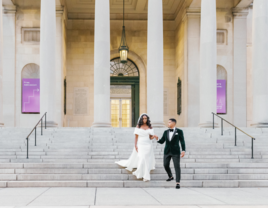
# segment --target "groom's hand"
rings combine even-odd
[[[181,154],[182,159],[185,155],[185,154],[184,150]]]

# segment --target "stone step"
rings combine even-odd
[[[48,181],[55,180],[122,180],[137,180],[136,176],[129,174],[0,174],[0,181],[37,181],[44,180]],[[181,180],[268,180],[268,174],[254,174],[256,175],[248,174],[181,174]],[[167,174],[151,174],[151,180],[161,180],[165,181],[167,178]]]
[[[121,168],[120,166],[114,163],[114,161],[108,163],[104,161],[104,163],[99,163],[99,161],[92,161],[92,163],[70,163],[72,162],[66,163],[0,163],[0,169],[20,169],[24,168],[43,169],[43,168],[48,169],[63,169],[68,168],[79,169],[83,168],[90,169],[116,169]],[[210,168],[213,169],[217,168],[226,169],[226,168],[231,169],[250,169],[248,170],[257,169],[268,169],[268,163],[181,163],[181,168],[185,168],[190,169],[188,168],[197,169],[206,169]],[[156,163],[156,168],[163,168],[163,166],[162,162],[160,163]],[[171,161],[171,167],[173,167],[173,163]]]
[[[72,155],[60,154],[44,155],[46,154],[32,154],[32,152],[29,156],[30,159],[105,159],[128,159],[130,155],[123,155],[113,154],[114,155],[107,154],[109,155],[103,154],[76,154]],[[238,161],[240,162],[245,160],[240,160],[243,159],[249,159],[245,161],[247,162],[267,162],[268,158],[263,156],[259,155],[254,156],[255,159],[252,161],[250,155],[243,155],[235,156],[229,155],[231,156],[215,157],[219,159],[220,159],[224,161],[229,161],[229,159],[241,159]],[[197,162],[201,161],[198,159],[210,159],[215,158],[212,156],[200,156],[196,157],[196,156],[187,155],[184,157],[185,162]],[[25,153],[17,155],[8,155],[4,156],[2,155],[1,154],[0,159],[23,159],[27,158]],[[157,155],[155,154],[155,155],[156,160],[160,160],[164,159],[162,154]]]
[[[117,187],[117,188],[121,187],[132,188],[149,188],[158,187],[175,188],[175,183],[171,182],[159,181],[151,181],[147,182],[139,181],[8,181],[4,182],[0,182],[0,187]],[[242,187],[240,188],[253,187],[268,187],[268,180],[250,180],[246,181],[240,180],[223,180],[217,181],[218,180],[209,181],[211,180],[203,181],[197,181],[193,180],[189,181],[185,180],[181,182],[181,187],[188,187],[221,188],[237,188]]]
[[[62,154],[62,155],[66,154],[83,155],[94,155],[98,154],[107,155],[112,154],[112,155],[116,154],[123,155],[129,155],[132,153],[133,149],[127,151],[123,151],[116,149],[111,149],[104,152],[99,149],[82,149],[74,150],[73,148],[71,152],[69,149],[44,149],[40,150],[34,149],[29,149],[29,153],[37,155],[39,154],[42,155],[48,154],[47,155],[59,154],[58,155]],[[188,151],[184,154],[187,155],[191,155],[196,156],[204,155],[210,156],[208,155],[215,156],[232,155],[238,155],[236,156],[245,155],[251,155],[251,151],[237,152],[229,152],[231,151],[223,152],[202,152]],[[6,151],[0,151],[0,155],[21,155],[26,154],[27,150],[25,149],[12,150],[6,149]],[[268,157],[268,152],[260,152],[254,151],[254,155],[267,155],[264,157]],[[164,154],[162,150],[155,149],[154,152],[157,156],[157,154],[163,155]]]
[[[96,159],[110,160],[111,162],[121,160],[127,159],[129,157],[111,156],[91,156],[81,157],[83,156],[76,158],[67,156],[62,158],[54,156],[50,158],[51,157],[41,156],[42,157],[38,156],[33,155],[33,156],[29,155],[29,159],[26,159],[26,154],[25,157],[21,156],[20,158],[10,159],[0,159],[0,162],[5,163],[10,163],[8,162],[15,163],[47,163],[45,162],[52,163],[92,163]],[[207,163],[215,163],[222,164],[231,163],[229,164],[236,163],[234,164],[241,163],[249,163],[247,164],[253,163],[257,164],[258,163],[267,163],[268,165],[268,159],[189,159],[185,158],[181,161],[184,162],[190,163],[194,164]],[[156,157],[156,162],[161,163],[162,161],[162,156],[158,157],[160,158]]]
[[[0,174],[130,174],[132,173],[124,169],[83,169],[85,168],[78,169],[70,168],[60,169],[54,168],[56,169],[50,168],[49,169],[43,168],[36,169],[30,168],[26,168],[22,169],[0,169]],[[184,168],[180,170],[182,174],[267,174],[268,170],[266,169],[238,169],[240,168],[232,169],[196,169]],[[161,169],[159,168],[151,171],[151,174],[166,174],[164,168]],[[174,172],[174,168],[172,168],[173,173]]]
[[[25,137],[31,129],[5,128],[0,128],[0,165],[0,186],[17,187],[83,187],[174,187],[174,183],[165,182],[167,176],[163,166],[163,151],[165,146],[158,144],[153,139],[153,145],[156,161],[156,169],[151,172],[152,181],[146,182],[136,179],[133,174],[113,162],[128,158],[133,150],[134,142],[134,128],[54,128],[45,130],[44,135],[40,137],[40,129],[38,129],[37,146],[34,146],[34,139],[33,134],[29,140],[29,159],[26,159],[26,142]],[[251,159],[251,139],[238,132],[237,146],[234,146],[234,129],[225,127],[223,137],[220,129],[183,128],[185,137],[187,150],[185,158],[181,159],[182,187],[258,187],[267,186],[268,160],[268,154],[267,150],[268,144],[268,131],[252,128],[244,128],[258,139],[254,141],[254,159]],[[155,133],[160,136],[166,128],[155,129]],[[173,163],[171,162],[172,171],[174,172]]]

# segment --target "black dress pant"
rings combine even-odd
[[[176,182],[178,182],[179,183],[181,178],[181,174],[180,161],[180,155],[174,155],[168,154],[170,155],[164,155],[164,167],[169,177],[169,178],[173,177],[170,167],[170,162],[171,158],[172,158],[175,170],[176,178]]]

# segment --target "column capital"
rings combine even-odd
[[[200,17],[201,13],[201,8],[191,8],[187,7],[183,15],[182,21],[185,21],[187,17]]]
[[[15,14],[17,10],[17,7],[12,5],[7,5],[3,6],[3,12],[6,14]]]
[[[248,14],[249,10],[248,12],[248,8],[233,8],[232,11],[234,18],[246,18]]]
[[[63,14],[64,12],[64,6],[58,5],[56,7],[56,14]]]
[[[188,8],[190,7],[186,8],[186,14],[189,15],[200,15],[201,13],[201,8]]]

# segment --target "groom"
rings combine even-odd
[[[169,129],[164,132],[162,138],[157,142],[161,144],[163,144],[165,141],[166,143],[164,151],[164,166],[167,173],[169,177],[166,181],[169,181],[174,180],[170,167],[170,162],[171,158],[172,158],[174,165],[176,176],[176,189],[180,189],[180,180],[181,176],[180,161],[180,157],[184,157],[185,153],[185,143],[183,133],[183,131],[175,127],[176,123],[176,119],[170,118],[168,124]],[[181,144],[182,148],[182,152],[180,152],[180,148],[179,141]]]

